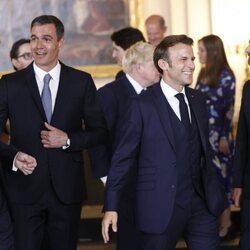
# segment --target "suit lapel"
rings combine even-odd
[[[204,120],[204,110],[201,109],[201,104],[199,98],[198,99],[194,90],[187,87],[186,86],[185,90],[189,103],[191,110],[193,111],[194,117],[196,120],[199,131],[202,144],[204,151],[206,151],[206,137],[204,129],[207,125],[203,123],[207,122],[209,121]]]
[[[160,84],[157,84],[152,90],[154,91],[153,100],[161,122],[167,137],[175,152],[175,143],[171,125],[169,113],[166,103],[167,101],[161,89]]]
[[[68,76],[66,67],[65,65],[61,63],[61,69],[59,83],[58,89],[56,97],[55,104],[51,120],[51,123],[55,125],[54,123],[56,122],[57,118],[57,114],[63,113],[63,110],[61,110],[69,100],[67,100],[67,96],[66,96],[68,92],[67,88],[71,85],[69,84],[70,80]]]
[[[42,116],[45,122],[47,120],[46,116],[42,103],[38,87],[36,80],[36,79],[33,67],[33,63],[31,63],[26,69],[26,76],[27,84],[34,102]]]

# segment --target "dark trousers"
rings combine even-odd
[[[143,234],[143,250],[174,250],[178,240],[183,237],[186,243],[189,250],[219,250],[218,220],[218,218],[209,213],[207,209],[203,200],[196,194],[194,194],[191,203],[185,209],[177,205],[175,205],[171,219],[165,232],[159,235],[153,234]]]
[[[124,191],[123,194],[119,207],[119,208],[118,231],[116,237],[116,242],[117,250],[141,250],[140,245],[141,239],[141,235],[140,231],[136,228],[135,221],[135,216],[134,212],[135,208],[135,194],[134,189],[131,188],[131,189]]]
[[[80,218],[81,204],[77,204],[65,205],[58,199],[51,185],[37,203],[33,204],[21,204],[11,203],[11,210],[13,218],[15,247],[15,250],[39,250],[43,249],[50,250],[76,250],[78,233],[78,227]]]
[[[13,232],[12,228],[11,221],[6,201],[1,191],[0,192],[0,250],[13,250],[14,248],[13,236]]]
[[[250,250],[250,198],[247,198],[243,197],[241,209],[241,232],[239,248],[241,250]]]

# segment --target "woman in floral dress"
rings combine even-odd
[[[202,66],[197,79],[196,89],[200,90],[206,95],[210,129],[210,141],[214,154],[213,163],[217,171],[218,175],[225,187],[228,197],[228,206],[223,213],[220,219],[220,227],[219,234],[222,239],[230,237],[232,232],[232,225],[230,213],[231,193],[232,166],[233,160],[234,142],[232,133],[232,129],[235,95],[235,77],[233,72],[228,63],[225,52],[222,40],[217,35],[209,35],[202,38],[198,42],[198,49],[199,59]]]

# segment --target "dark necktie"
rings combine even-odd
[[[175,96],[179,101],[179,107],[181,118],[181,120],[184,126],[188,129],[190,128],[190,121],[188,109],[187,105],[184,99],[184,94],[180,93],[176,94]]]
[[[44,86],[41,94],[41,98],[45,112],[47,119],[48,122],[50,123],[52,115],[52,100],[51,93],[49,85],[51,78],[50,74],[46,74],[43,80],[44,84]]]

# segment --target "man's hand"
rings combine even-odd
[[[27,154],[22,152],[18,152],[15,158],[14,162],[14,166],[24,173],[26,175],[32,174],[37,165],[36,159],[33,157]]]
[[[109,239],[109,225],[112,225],[112,230],[115,232],[117,232],[117,224],[118,216],[117,212],[111,211],[107,211],[106,213],[105,211],[104,217],[102,221],[102,234],[104,241],[104,243],[108,243]]]
[[[41,141],[44,147],[47,148],[60,148],[66,145],[66,144],[68,137],[67,133],[66,133],[63,131],[52,126],[45,122],[45,127],[49,130],[42,130],[41,133]]]
[[[241,200],[242,194],[242,188],[234,188],[232,194],[232,200],[234,201],[234,205],[237,207],[240,207]]]

